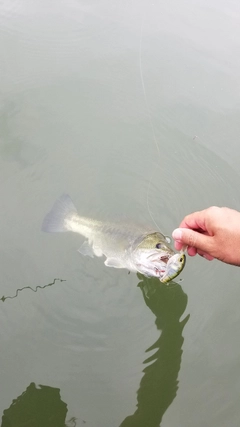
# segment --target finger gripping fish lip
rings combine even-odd
[[[197,238],[196,233],[191,233],[189,237],[189,246],[193,247],[197,246],[196,245]]]

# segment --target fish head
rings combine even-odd
[[[185,254],[176,253],[170,246],[165,236],[158,232],[154,232],[143,237],[141,241],[137,246],[133,252],[133,261],[135,264],[138,271],[144,275],[158,277],[162,283],[166,283],[178,276],[183,269],[185,264],[186,258]]]

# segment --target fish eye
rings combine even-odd
[[[183,262],[183,257],[181,257],[180,260],[180,262]]]
[[[156,246],[157,249],[161,249],[162,248],[162,244],[161,243],[157,243]]]

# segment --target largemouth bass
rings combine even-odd
[[[179,275],[184,267],[186,258],[185,254],[181,253],[175,253],[168,243],[164,235],[151,229],[137,225],[133,225],[121,223],[107,223],[79,216],[75,207],[69,195],[64,194],[55,202],[51,210],[46,216],[43,221],[42,230],[46,232],[61,232],[70,231],[79,233],[87,239],[78,250],[82,255],[97,256],[99,257],[104,255],[106,259],[104,263],[107,267],[124,268],[134,272],[139,272],[147,276],[151,276],[158,277],[162,283],[166,283]]]

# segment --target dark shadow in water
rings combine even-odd
[[[3,412],[1,427],[73,427],[77,426],[77,420],[73,416],[70,420],[66,421],[67,409],[67,404],[61,400],[60,389],[42,385],[37,386],[32,382],[23,393],[15,399],[13,401],[10,407]],[[81,426],[87,423],[83,420],[79,420]]]
[[[176,396],[178,388],[178,375],[181,363],[183,339],[182,331],[189,318],[188,314],[181,322],[180,319],[187,306],[187,297],[179,284],[173,282],[168,286],[162,284],[155,278],[149,279],[139,274],[138,276],[141,280],[138,285],[141,290],[146,304],[156,317],[155,324],[161,332],[159,339],[145,352],[156,351],[143,362],[148,365],[144,368],[140,386],[137,392],[137,408],[134,414],[126,418],[119,427],[159,427],[165,412]],[[77,420],[74,416],[66,423],[67,405],[61,399],[59,389],[42,385],[38,387],[32,382],[24,393],[12,402],[11,406],[3,412],[1,427],[21,427],[25,426],[38,427],[77,427]],[[52,286],[57,280],[64,281],[61,279],[55,279],[52,283],[35,289],[28,287],[18,289],[15,296],[1,297],[2,302],[9,298],[16,298],[20,290],[30,289],[36,292],[38,288],[42,289],[48,286]],[[78,419],[78,425],[85,425],[86,421]]]
[[[142,279],[138,285],[142,291],[143,297],[147,305],[156,317],[155,323],[157,327],[161,332],[159,339],[150,347],[145,351],[148,352],[156,349],[155,353],[143,362],[148,365],[144,368],[140,386],[137,392],[137,409],[133,415],[129,416],[121,423],[120,427],[159,427],[164,414],[176,396],[178,388],[178,376],[181,363],[183,339],[182,333],[183,329],[189,318],[188,314],[181,322],[180,319],[186,308],[187,304],[187,296],[183,291],[180,285],[174,282],[167,286],[160,283],[158,279],[153,278],[149,279],[141,275],[137,276]]]
[[[0,299],[0,300],[4,302],[7,299],[13,299],[17,297],[19,293],[20,292],[24,290],[29,289],[33,291],[33,292],[37,292],[38,289],[43,289],[47,287],[49,287],[55,284],[56,281],[60,281],[61,282],[66,281],[66,280],[58,278],[55,278],[52,282],[43,286],[36,286],[36,288],[35,289],[29,286],[24,287],[17,289],[15,295],[11,296],[2,296]]]
[[[23,393],[13,401],[10,407],[3,412],[1,427],[8,427],[29,426],[33,427],[38,426],[53,427],[51,426],[62,427],[66,427],[65,420],[67,412],[67,405],[60,399],[60,391],[59,389],[41,385],[37,388],[34,383],[31,383]]]

